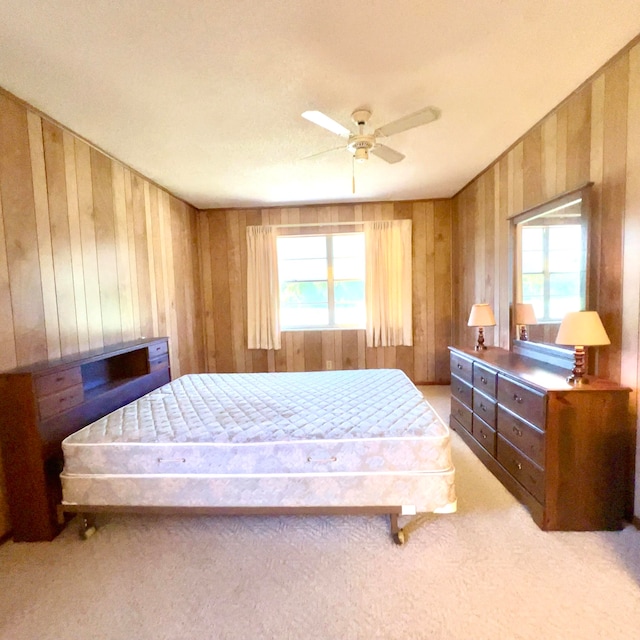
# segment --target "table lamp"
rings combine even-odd
[[[572,375],[567,378],[568,382],[574,385],[580,385],[589,381],[584,377],[585,373],[585,346],[591,346],[610,345],[610,340],[597,312],[593,311],[569,312],[562,321],[555,342],[561,345],[574,346],[574,367],[572,371]]]
[[[468,322],[468,326],[473,327],[478,327],[478,331],[477,342],[474,348],[477,351],[485,350],[487,348],[484,344],[484,327],[489,326],[495,326],[496,324],[493,312],[489,304],[485,303],[479,303],[472,306]]]
[[[519,339],[523,341],[528,341],[527,325],[537,324],[537,321],[534,310],[533,305],[529,303],[516,303],[515,314],[515,323],[520,326],[520,332]]]

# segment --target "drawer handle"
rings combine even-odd
[[[482,383],[486,385],[488,381],[487,380],[484,376],[481,376],[480,379]]]
[[[481,435],[483,439],[487,439],[487,437],[486,433],[482,432],[481,431]]]
[[[461,370],[463,369],[461,368],[463,368],[461,364],[458,363],[457,366],[458,369]]]
[[[522,470],[522,466],[521,462],[517,461],[518,460],[513,460],[514,463],[518,470]]]
[[[513,431],[517,436],[522,437],[523,433],[524,432],[515,425],[513,425],[512,428]]]
[[[487,411],[487,410],[483,403],[480,403],[480,409],[485,412]]]
[[[515,395],[514,393],[513,398],[517,403],[521,403],[523,402],[523,398],[519,396],[516,393]]]
[[[332,456],[328,458],[322,459],[315,459],[311,456],[307,456],[307,462],[312,463],[312,462],[319,463],[332,463],[337,461],[337,457],[336,456]]]

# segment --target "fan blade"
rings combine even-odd
[[[429,106],[385,125],[379,128],[375,131],[374,135],[388,137],[407,130],[413,128],[429,123],[439,118],[441,112],[437,108]]]
[[[405,158],[405,156],[391,148],[384,145],[378,143],[375,147],[370,150],[370,152],[390,164],[396,163],[400,161]]]
[[[303,160],[311,159],[339,150],[345,150],[347,146],[341,145],[343,146],[340,146],[329,149],[301,158]]]
[[[318,111],[306,111],[301,114],[303,118],[336,134],[347,138],[351,135],[351,131],[326,115]]]

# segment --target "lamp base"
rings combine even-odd
[[[589,382],[588,378],[581,376],[577,376],[572,374],[565,379],[570,384],[574,386],[580,386],[588,384]]]
[[[477,342],[474,348],[475,351],[479,351],[486,350],[487,348],[484,344],[484,336],[483,327],[479,327],[478,329],[478,333]]]
[[[584,377],[586,372],[585,365],[585,350],[583,346],[575,346],[574,355],[574,366],[572,370],[572,374],[567,379],[568,383],[574,386],[580,386],[588,383],[588,380]]]

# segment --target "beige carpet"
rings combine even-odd
[[[161,517],[115,516],[90,540],[81,542],[73,526],[51,543],[7,544],[0,546],[0,638],[9,640],[224,639],[472,639],[627,639],[640,638],[640,531],[630,526],[621,532],[575,533],[544,533],[537,528],[526,511],[500,485],[454,434],[459,513],[432,517],[402,548],[391,544],[385,517]],[[441,415],[448,415],[448,387],[423,388]]]

